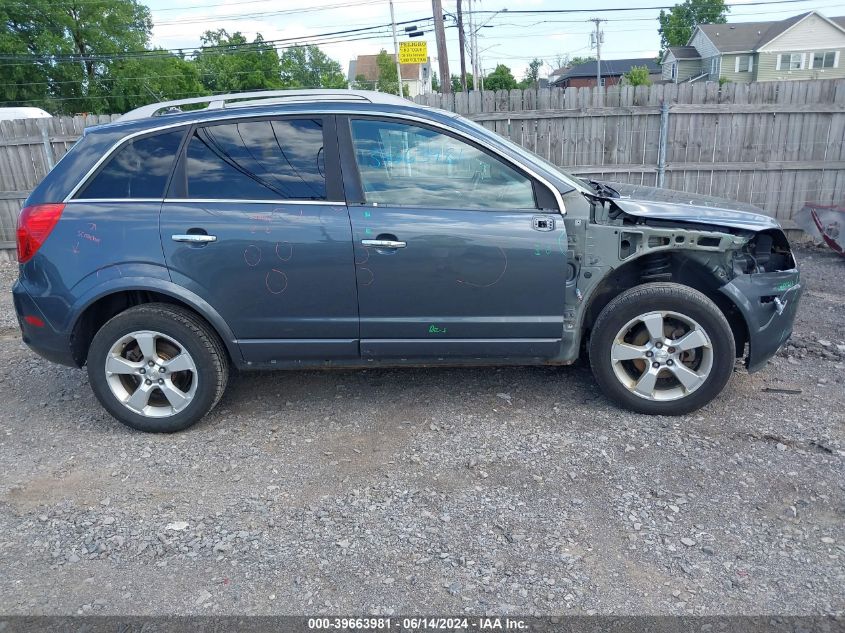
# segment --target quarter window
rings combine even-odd
[[[352,120],[352,133],[356,157],[366,202],[385,205],[448,208],[536,209],[532,181],[501,161],[473,146],[452,137],[427,128],[406,124],[369,120]]]
[[[177,130],[136,139],[122,146],[76,198],[85,199],[163,198],[164,190],[185,130]]]
[[[325,200],[326,192],[322,120],[297,120],[249,121],[196,128],[190,140],[186,152],[187,193],[190,198],[226,199],[251,199]]]
[[[836,51],[827,51],[825,52],[817,52],[813,54],[813,68],[836,68]]]

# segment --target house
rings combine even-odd
[[[603,86],[611,86],[619,83],[623,75],[633,67],[644,66],[648,68],[652,80],[660,80],[662,70],[660,65],[652,58],[637,58],[633,59],[609,60],[601,60],[601,81]],[[551,74],[555,79],[550,78],[551,85],[558,87],[595,87],[597,80],[597,61],[591,61],[564,69],[559,69]]]
[[[424,63],[400,64],[400,69],[403,87],[407,87],[412,98],[420,94],[432,92],[432,72],[430,59]],[[360,79],[366,84],[368,89],[375,89],[379,76],[377,61],[378,55],[359,55],[356,59],[350,60],[349,65],[348,80],[351,85]],[[391,62],[395,64],[395,55],[390,55]]]
[[[722,78],[736,82],[837,78],[845,77],[845,60],[839,60],[845,48],[845,17],[828,18],[816,11],[809,11],[780,21],[748,22],[729,24],[702,24],[697,26],[686,46],[668,48],[661,61],[663,79],[676,83],[692,81],[717,81]]]

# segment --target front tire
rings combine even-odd
[[[89,350],[87,361],[89,381],[96,396],[105,409],[120,422],[140,431],[169,433],[186,429],[198,421],[215,406],[224,392],[228,377],[228,359],[217,334],[198,316],[186,309],[168,304],[154,303],[130,308],[109,320],[95,335]]]
[[[589,356],[594,376],[605,394],[620,406],[641,413],[667,415],[680,415],[695,411],[709,402],[721,392],[731,377],[735,360],[735,344],[731,329],[721,310],[702,293],[689,287],[673,283],[650,283],[634,287],[620,294],[603,309],[595,323],[589,343]]]

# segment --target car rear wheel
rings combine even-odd
[[[694,411],[709,402],[721,392],[731,376],[735,359],[735,344],[729,324],[718,307],[702,293],[683,285],[670,283],[653,283],[641,285],[623,292],[606,306],[597,319],[590,338],[589,354],[594,376],[605,393],[618,404],[634,411],[651,414],[678,415]]]
[[[189,427],[205,415],[219,400],[225,388],[228,376],[227,358],[220,340],[207,324],[188,310],[167,304],[149,304],[129,309],[115,316],[97,332],[90,347],[87,361],[89,379],[95,394],[106,410],[123,423],[138,430],[150,432],[175,432]]]

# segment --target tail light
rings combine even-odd
[[[58,203],[56,204],[41,204],[25,207],[21,212],[18,220],[17,237],[18,260],[21,264],[29,261],[35,254],[47,238],[60,218],[66,204]]]

